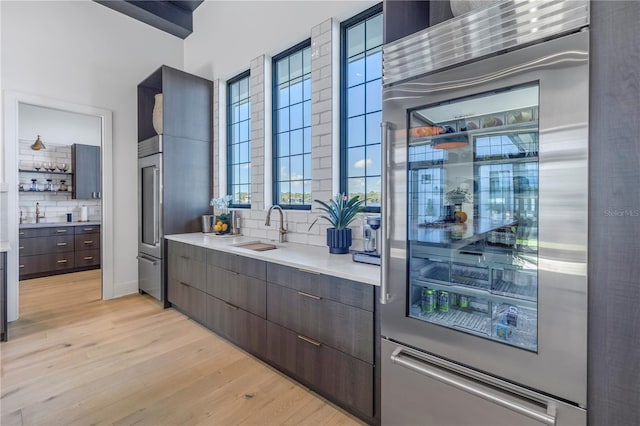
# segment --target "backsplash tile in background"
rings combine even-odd
[[[39,221],[44,223],[65,222],[67,213],[72,213],[74,223],[80,219],[80,211],[82,206],[88,206],[88,220],[95,221],[101,220],[102,214],[101,200],[72,200],[72,174],[67,175],[57,174],[50,175],[38,173],[21,172],[19,178],[19,184],[23,186],[25,192],[19,192],[19,209],[22,213],[23,223],[35,223],[35,216],[36,202],[40,207],[40,214],[46,216]],[[30,148],[33,141],[20,140],[18,160],[20,170],[34,170],[34,162],[51,162],[55,164],[65,163],[69,166],[67,172],[71,174],[71,145],[54,145],[45,143],[46,150],[35,151]],[[67,193],[49,193],[43,191],[47,178],[51,178],[55,191],[59,191],[61,180],[65,180],[68,189]],[[39,192],[30,192],[31,179],[36,178]]]

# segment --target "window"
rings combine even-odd
[[[382,60],[383,26],[382,6],[378,5],[347,21],[342,26],[342,60],[341,97],[342,101],[341,142],[341,191],[352,196],[356,195],[365,200],[366,210],[372,212],[379,212],[381,199],[381,136],[380,125],[382,118]]]
[[[249,70],[232,79],[228,82],[227,99],[228,108],[227,113],[227,191],[232,197],[231,207],[249,207],[251,202],[251,140],[250,115]]]
[[[286,208],[295,209],[310,209],[311,205],[311,63],[310,40],[300,44],[273,58],[273,143],[274,203]]]

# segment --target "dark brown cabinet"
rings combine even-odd
[[[376,343],[375,338],[375,292],[373,286],[332,276],[302,270],[217,250],[213,250],[168,240],[168,300],[181,311],[245,350],[265,360],[287,374],[368,422],[375,422]]]
[[[0,341],[6,341],[8,337],[7,316],[7,288],[6,265],[6,252],[1,252],[0,255]]]
[[[295,332],[268,321],[268,331],[267,358],[272,362],[291,374],[296,378],[328,398],[337,402],[360,415],[368,418],[373,417],[373,396],[374,369],[373,365],[359,360],[307,336]]]
[[[101,150],[100,146],[72,144],[72,168],[73,172],[72,179],[72,199],[101,199]]]
[[[100,253],[100,225],[79,225],[57,226],[53,225],[36,228],[21,228],[19,232],[19,273],[20,279],[25,279],[98,268],[101,262]]]

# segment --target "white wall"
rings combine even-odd
[[[137,208],[137,177],[137,128],[136,85],[163,64],[179,68],[183,65],[183,41],[132,19],[92,1],[77,1],[1,1],[2,61],[2,90],[33,94],[72,103],[99,107],[113,111],[113,170],[104,171],[113,175],[114,195],[113,237],[115,244],[114,268],[115,296],[137,290]]]
[[[56,145],[71,145],[75,143],[99,146],[101,145],[101,121],[99,117],[46,108],[25,104],[19,104],[19,139],[34,142],[37,136],[41,134],[41,139],[47,149],[49,144]]]
[[[311,28],[330,18],[343,21],[379,2],[366,0],[352,1],[215,1],[209,0],[200,5],[194,12],[194,31],[185,41],[185,70],[212,80],[218,78],[225,80],[249,68],[251,60],[261,55],[273,56],[311,37]]]

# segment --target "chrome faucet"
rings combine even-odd
[[[39,202],[37,202],[36,205],[35,215],[36,223],[40,223],[39,222],[41,218],[45,218],[45,215],[40,216]]]
[[[277,209],[279,211],[280,217],[279,241],[280,243],[287,241],[286,240],[285,236],[288,232],[284,225],[284,217],[282,208],[278,205],[272,205],[268,210],[265,222],[265,226],[270,226],[271,217],[271,213],[273,209]]]

